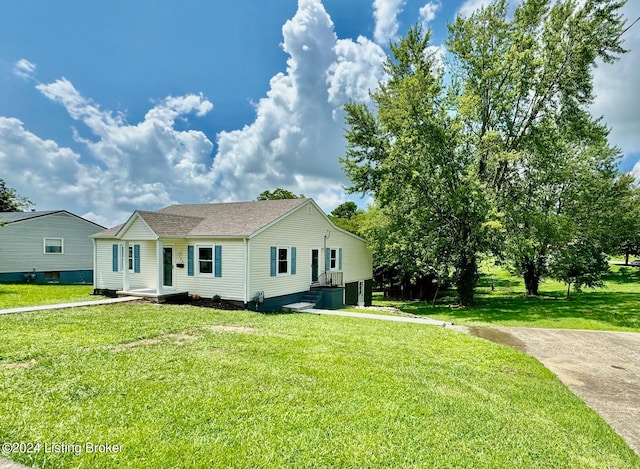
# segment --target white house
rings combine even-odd
[[[106,291],[160,298],[174,294],[198,295],[203,298],[220,297],[248,308],[268,311],[281,309],[283,305],[305,300],[324,307],[336,307],[346,304],[371,304],[372,270],[372,257],[365,240],[335,226],[311,198],[250,202],[207,204],[173,205],[155,212],[135,211],[124,224],[94,235],[95,251],[94,289],[98,292]]]
[[[105,228],[64,210],[57,211],[5,212],[0,213],[0,277],[0,281],[9,282],[23,282],[27,280],[42,283],[84,283],[91,284],[93,280],[93,244],[91,236]]]

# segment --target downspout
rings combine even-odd
[[[249,267],[248,246],[248,242],[247,238],[244,238],[244,252],[245,256],[244,271],[244,302],[245,306],[248,305],[248,271]]]
[[[97,248],[96,239],[92,237],[93,249],[93,285],[94,293],[96,292],[97,286]]]

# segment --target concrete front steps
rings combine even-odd
[[[306,310],[309,309],[315,308],[315,303],[305,302],[296,302],[298,303],[293,303],[285,305],[281,308],[285,311],[294,312],[301,312]]]

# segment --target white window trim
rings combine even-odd
[[[125,264],[129,267],[129,260],[131,260],[131,267],[128,271],[131,273],[135,273],[135,246],[140,244],[134,243],[129,243],[129,249],[131,250],[131,254],[129,257],[128,252],[125,257],[125,247],[124,243],[120,243],[119,246],[118,272],[123,272]]]
[[[194,247],[194,276],[199,277],[214,278],[215,274],[215,244],[196,244]],[[211,269],[211,273],[200,273],[200,264],[199,249],[201,248],[209,248],[212,250]]]
[[[329,260],[329,264],[327,267],[327,271],[340,271],[339,264],[339,251],[340,247],[327,247],[330,253]],[[334,250],[335,252],[335,267],[332,268],[331,265],[332,256],[331,255]],[[326,257],[325,260],[326,262]]]
[[[283,277],[291,275],[291,246],[283,245],[277,245],[276,248],[276,277]],[[279,270],[279,254],[281,249],[286,249],[287,253],[287,271],[280,273]]]
[[[43,238],[43,253],[46,255],[60,255],[64,254],[64,238],[56,237],[47,237]],[[61,252],[48,252],[46,251],[47,241],[50,240],[59,240],[61,245]]]

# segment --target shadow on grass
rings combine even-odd
[[[584,319],[601,323],[605,326],[613,326],[623,328],[640,329],[640,293],[602,292],[598,291],[579,294],[573,293],[570,300],[565,300],[563,292],[555,292],[541,297],[527,297],[523,295],[515,295],[498,297],[482,296],[477,299],[477,306],[468,308],[456,308],[445,306],[441,302],[433,308],[429,303],[421,302],[406,303],[400,306],[403,311],[417,315],[447,315],[460,320],[490,324],[499,324],[518,323],[522,325],[539,324],[545,321],[562,321],[566,323],[575,320],[576,328]]]
[[[617,271],[611,271],[603,276],[603,280],[607,283],[627,284],[631,284],[635,283],[640,284],[640,269],[636,267],[625,266],[621,266]]]

